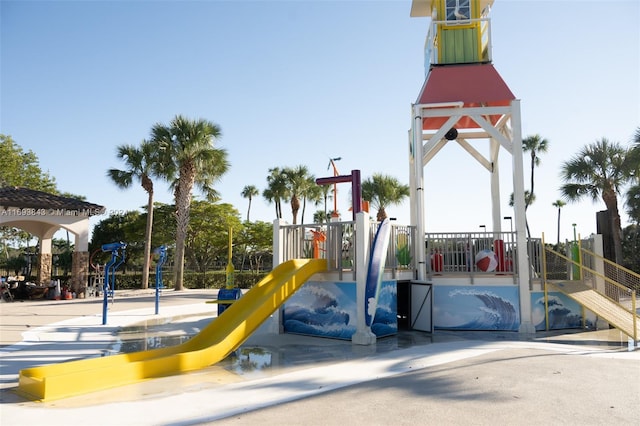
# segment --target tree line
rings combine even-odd
[[[558,209],[558,234],[557,245],[560,246],[560,221],[561,209],[568,203],[575,203],[588,199],[595,203],[601,201],[605,204],[609,228],[613,241],[614,257],[613,261],[632,270],[640,271],[640,231],[638,227],[640,223],[640,126],[631,137],[631,145],[626,147],[620,143],[603,138],[586,145],[568,160],[562,163],[560,173],[561,184],[559,188],[561,198],[551,204]],[[541,164],[540,154],[547,152],[549,142],[538,134],[523,139],[523,151],[530,155],[530,189],[525,191],[525,212],[535,200],[534,186],[535,182],[534,176],[535,168]],[[620,211],[623,204],[632,224],[623,230]],[[513,193],[509,204],[513,205]]]
[[[147,209],[144,243],[142,288],[148,287],[153,232],[154,192],[154,178],[166,181],[174,191],[175,227],[174,277],[176,290],[184,289],[183,278],[194,188],[200,189],[208,202],[219,202],[220,198],[213,185],[229,170],[226,150],[214,146],[221,136],[221,129],[216,123],[203,119],[191,120],[182,116],[176,116],[167,126],[159,123],[152,127],[149,138],[143,141],[137,146],[128,144],[117,146],[116,155],[126,166],[122,169],[111,169],[106,173],[119,188],[128,188],[138,182],[147,194]],[[272,168],[267,179],[267,187],[263,192],[264,199],[274,204],[277,218],[282,218],[282,201],[289,198],[294,225],[301,207],[303,217],[307,201],[318,202],[323,196],[326,201],[327,192],[315,183],[315,179],[309,172],[307,166]],[[400,184],[397,180],[383,175],[374,175],[370,181],[363,182],[363,197],[369,195],[380,215],[386,205],[399,203],[409,192],[408,186]],[[243,188],[242,195],[250,199],[258,193],[255,186],[248,185]],[[191,252],[190,262],[195,262],[195,252]],[[388,185],[392,185],[392,191],[383,191]],[[247,212],[247,222],[249,222],[250,205]],[[229,228],[232,216],[227,216]]]
[[[149,137],[136,145],[126,144],[116,147],[116,156],[125,167],[109,169],[106,174],[116,186],[126,189],[137,183],[147,192],[147,205],[144,213],[130,212],[122,217],[107,218],[95,227],[91,245],[112,241],[116,231],[131,230],[124,240],[143,241],[142,248],[134,246],[133,250],[142,250],[142,287],[147,288],[153,248],[163,243],[173,247],[175,290],[182,290],[185,263],[190,269],[201,271],[210,263],[223,257],[227,246],[226,236],[230,228],[238,237],[239,251],[250,265],[260,265],[259,253],[271,248],[270,234],[271,224],[250,221],[251,203],[259,194],[274,207],[275,218],[283,218],[283,203],[289,203],[293,223],[303,222],[308,205],[324,207],[313,212],[313,223],[322,223],[329,220],[334,212],[327,207],[333,196],[330,185],[318,186],[305,165],[270,168],[265,188],[261,193],[253,183],[243,187],[240,194],[248,200],[246,219],[242,222],[239,212],[231,205],[222,203],[214,186],[230,167],[225,150],[215,145],[221,137],[221,128],[212,121],[201,119],[194,120],[178,115],[168,124],[157,123],[151,129]],[[640,270],[638,226],[640,222],[640,128],[633,134],[629,148],[604,138],[585,146],[573,157],[563,164],[560,173],[561,185],[558,189],[562,197],[552,204],[558,211],[558,244],[561,208],[569,202],[579,202],[586,198],[603,201],[611,218],[616,262],[635,270]],[[0,135],[0,184],[18,186],[59,194],[53,177],[39,168],[37,156],[32,152],[25,152],[8,136]],[[387,207],[400,204],[409,194],[409,187],[390,176],[378,172],[362,182],[363,199],[370,202],[378,221],[385,219]],[[541,163],[540,154],[546,152],[549,142],[537,134],[523,139],[523,149],[531,158],[530,187],[525,193],[525,211],[534,201],[535,168]],[[169,183],[174,195],[174,205],[154,203],[154,183],[157,179]],[[15,229],[0,229],[3,245],[25,232]],[[621,199],[632,222],[626,229],[621,229],[620,208]],[[192,192],[197,189],[206,200],[197,201]],[[145,220],[144,236],[140,235],[140,220]]]

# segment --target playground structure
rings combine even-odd
[[[432,18],[425,54],[427,71],[424,85],[412,110],[409,148],[411,173],[411,225],[373,222],[361,206],[359,171],[316,180],[319,185],[352,182],[353,220],[307,225],[290,225],[278,220],[274,224],[273,272],[242,297],[218,297],[219,317],[191,340],[175,347],[26,369],[20,372],[20,393],[42,400],[56,399],[159,376],[202,368],[221,360],[242,343],[271,314],[286,332],[350,339],[356,345],[370,345],[399,327],[430,332],[436,329],[467,330],[493,330],[533,333],[537,330],[583,326],[590,320],[598,328],[604,319],[638,342],[639,328],[636,310],[636,289],[640,287],[640,277],[603,261],[598,236],[589,241],[591,250],[578,251],[578,258],[551,251],[542,240],[527,239],[525,232],[523,161],[519,103],[491,64],[489,11],[493,0],[413,0],[411,16]],[[425,229],[424,168],[448,142],[456,142],[491,174],[492,227],[486,232],[427,233]],[[503,149],[513,156],[515,231],[502,232],[497,159]],[[119,259],[115,251],[125,248],[107,245],[113,256],[104,273],[105,323],[108,286]],[[486,158],[469,143],[470,139],[486,140],[490,147],[490,158]],[[579,318],[581,324],[568,323],[569,316]]]
[[[553,293],[548,292],[554,282],[584,280],[584,259],[573,244],[573,253],[566,256],[550,252],[541,239],[526,238],[522,140],[519,102],[492,64],[490,11],[494,0],[413,0],[411,10],[411,17],[427,17],[431,19],[425,45],[425,81],[412,108],[409,147],[411,225],[407,226],[393,224],[384,276],[395,283],[397,294],[397,315],[410,329],[499,330],[529,333],[557,327],[606,326],[613,324],[628,334],[633,342],[638,342],[638,321],[635,306],[640,277],[615,265],[615,270],[584,283],[597,301],[586,302],[565,286],[555,285]],[[426,205],[424,197],[424,169],[447,143],[456,143],[490,174],[492,225],[483,232],[430,233],[425,228]],[[346,282],[352,280],[362,286],[369,240],[378,226],[366,217],[357,217],[360,210],[355,208],[353,222],[333,222],[323,225],[290,225],[278,221],[274,241],[274,264],[302,255],[311,243],[315,252],[327,257],[329,271],[323,275],[322,281]],[[512,157],[514,206],[513,230],[503,233],[500,193],[499,155],[503,151]],[[599,265],[607,264],[602,256],[600,235],[592,238],[593,262]],[[600,281],[607,281],[607,275],[623,279],[618,285],[607,284],[608,293],[596,291]],[[559,273],[552,279],[548,271],[558,266],[545,264],[544,258],[552,258],[566,274]],[[346,182],[350,179],[335,177],[316,179],[318,184]],[[607,311],[599,308],[603,299],[614,300],[614,307]],[[484,143],[488,145],[489,156],[485,156],[474,147]],[[549,315],[549,297],[554,298],[553,315]],[[323,243],[312,237],[319,234],[327,236]]]

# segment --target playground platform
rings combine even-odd
[[[78,358],[104,356],[121,351],[135,351],[176,343],[196,333],[216,315],[217,307],[204,301],[216,298],[216,290],[163,291],[158,316],[154,312],[154,291],[117,292],[114,304],[110,306],[107,326],[102,324],[102,298],[0,303],[0,422],[4,425],[128,425],[255,424],[273,425],[387,424],[493,424],[497,421],[510,424],[635,424],[640,416],[640,350],[630,351],[627,338],[617,330],[544,332],[532,335],[504,332],[453,332],[437,331],[433,334],[404,330],[371,346],[359,346],[347,341],[266,332],[275,325],[268,322],[245,342],[235,354],[213,366],[195,372],[145,381],[140,383],[44,403],[27,401],[15,393],[20,369]]]

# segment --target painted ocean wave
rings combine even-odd
[[[343,339],[350,339],[356,331],[356,288],[355,283],[350,284],[326,282],[308,282],[285,303],[282,314],[284,331],[288,333],[311,335]],[[396,311],[397,295],[395,281],[384,281],[381,286],[377,308],[371,330],[379,337],[397,333],[397,315]]]
[[[311,325],[338,324],[349,324],[350,316],[348,312],[341,311],[333,306],[325,307],[313,310],[307,308],[302,306],[296,306],[292,307],[289,307],[285,310],[284,321],[292,320],[302,322]]]
[[[459,314],[458,316],[465,319],[465,323],[455,324],[440,325],[439,328],[443,328],[465,330],[498,330],[517,331],[519,327],[519,313],[516,307],[512,301],[501,296],[488,289],[478,288],[459,288],[449,291],[448,296],[451,299],[464,298],[468,299],[470,297],[483,303],[481,306],[476,306],[474,310],[468,311],[463,315]]]
[[[325,282],[308,282],[286,302],[283,311],[283,321],[284,331],[288,333],[312,335],[344,339],[350,339],[356,329],[355,322],[355,298],[344,292],[349,290],[349,286],[339,286],[335,283]]]
[[[560,293],[549,294],[547,303],[548,307],[549,329],[554,330],[577,328],[581,328],[583,324],[583,318],[580,306],[575,302]],[[545,308],[544,297],[538,297],[533,304],[533,316],[536,330],[541,331],[546,329],[544,310]],[[586,321],[586,326],[589,327],[593,325],[590,321]]]
[[[284,321],[284,328],[287,333],[310,335],[335,338],[340,339],[351,339],[356,330],[356,326],[351,326],[344,324],[335,324],[331,325],[327,324],[311,324],[291,319]]]

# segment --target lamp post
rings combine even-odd
[[[332,215],[332,217],[339,217],[338,211],[337,208],[337,183],[334,183],[333,187],[334,195],[333,194],[334,200],[334,209]],[[328,171],[331,166],[333,169],[334,177],[338,176],[340,174],[339,173],[335,164],[335,161],[337,161],[341,160],[341,157],[334,157],[336,158],[331,158],[327,169]]]
[[[507,220],[511,221],[510,222],[510,232],[513,233],[513,228],[512,217],[510,216],[506,216],[502,219]]]
[[[486,225],[482,225],[478,226],[482,229],[482,232],[486,235],[481,236],[478,240],[482,246],[480,249],[486,249],[489,244],[490,244],[487,238],[486,233]]]

